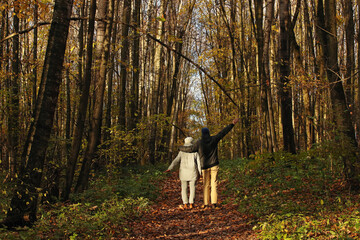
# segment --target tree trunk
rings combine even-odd
[[[53,120],[58,98],[59,88],[61,82],[66,43],[69,27],[73,1],[71,0],[56,0],[55,4],[52,23],[50,28],[48,44],[46,54],[43,74],[45,74],[46,80],[45,89],[41,104],[38,118],[35,124],[35,129],[34,136],[27,163],[15,189],[6,218],[2,224],[9,227],[31,225],[36,219],[37,205],[39,189],[41,189],[42,175],[46,153],[51,131],[53,126]]]
[[[267,79],[265,78],[264,69],[264,63],[263,59],[264,55],[264,40],[263,19],[263,0],[254,0],[255,8],[255,33],[257,44],[257,55],[258,77],[260,85],[260,98],[261,108],[259,114],[260,137],[261,147],[261,152],[265,151],[265,146],[268,150],[273,148],[271,140],[269,144],[266,144],[267,140],[266,132],[269,120],[268,102],[267,89],[268,87],[266,83]],[[267,147],[266,145],[271,145]]]
[[[19,116],[20,112],[19,106],[20,102],[20,98],[19,94],[20,90],[19,84],[20,66],[19,52],[20,50],[19,36],[17,34],[13,39],[12,65],[12,69],[13,73],[11,78],[9,100],[9,108],[8,131],[8,139],[10,147],[10,154],[11,162],[10,173],[13,178],[18,173],[19,161],[19,136],[20,132],[19,125]],[[13,30],[15,33],[19,32],[19,20],[18,16],[19,12],[18,6],[15,5],[19,3],[14,2],[14,7]]]
[[[70,156],[68,160],[67,166],[66,179],[65,187],[63,195],[63,199],[67,200],[71,191],[77,161],[82,142],[82,138],[84,130],[87,111],[92,74],[93,48],[93,44],[87,44],[86,55],[85,71],[84,82],[80,85],[82,86],[80,99],[79,102],[77,118],[75,126],[71,148]],[[89,23],[87,33],[87,43],[93,43],[96,8],[96,0],[92,0],[90,3],[90,10]],[[82,49],[78,50],[82,52]]]
[[[325,17],[326,31],[325,58],[327,69],[327,74],[328,80],[331,85],[330,91],[335,124],[340,133],[345,135],[351,143],[358,151],[355,136],[355,131],[352,124],[350,111],[346,102],[346,98],[342,82],[339,76],[340,69],[338,63],[337,43],[336,4],[336,0],[327,0],[325,3]],[[354,151],[354,157],[343,158],[344,164],[344,169],[349,185],[352,190],[360,190],[360,182],[356,177],[356,174],[360,170],[355,167],[356,154]]]
[[[237,2],[233,0],[230,1],[230,20],[227,19],[227,13],[226,15],[225,5],[223,0],[220,1],[220,6],[223,18],[227,28],[230,40],[231,48],[231,80],[233,86],[231,87],[235,89],[237,84],[239,80],[238,61],[237,62],[238,56],[236,46],[236,37],[235,39],[236,31],[236,26],[237,22],[236,18],[237,12]],[[231,158],[234,158],[236,148],[232,146],[234,146],[234,139],[232,136],[230,144],[232,145],[230,154]],[[235,132],[231,133],[235,135]]]
[[[4,124],[0,124],[0,130],[1,134],[0,139],[0,160],[4,169],[6,169],[9,171],[7,176],[10,176],[10,170],[8,153],[6,150],[8,147],[7,140],[6,142],[7,136]],[[8,24],[6,13],[7,7],[5,7],[1,12],[2,15],[0,29],[0,39],[3,39],[7,34],[8,36]],[[9,44],[7,40],[6,44],[0,44],[0,70],[6,69],[6,63],[8,58],[6,52],[8,50],[8,46]],[[0,82],[0,89],[7,88],[8,86],[9,81],[8,80],[8,76],[4,78],[4,82]],[[5,122],[7,117],[6,118],[5,114],[1,114],[0,117],[0,123]],[[1,98],[0,99],[1,103],[4,103],[6,98],[4,95],[0,94]]]
[[[76,192],[81,192],[88,187],[89,176],[93,159],[96,152],[100,137],[102,120],[104,93],[106,80],[107,66],[108,60],[111,31],[110,26],[107,22],[113,18],[114,6],[112,5],[113,1],[103,0],[99,7],[99,18],[104,20],[100,22],[97,30],[99,35],[102,37],[99,38],[100,43],[96,49],[96,53],[101,55],[99,59],[97,54],[98,61],[100,59],[99,66],[99,71],[97,75],[97,81],[95,84],[95,97],[94,110],[93,115],[91,119],[91,125],[89,135],[89,139],[87,147],[85,152],[81,170],[75,189]]]
[[[265,90],[266,98],[268,122],[269,123],[270,137],[271,144],[270,145],[270,150],[273,152],[277,151],[277,144],[275,127],[275,123],[273,110],[272,97],[271,85],[270,66],[270,43],[271,39],[272,25],[274,17],[274,0],[268,0],[266,4],[265,26],[264,27],[264,48],[263,53],[264,71],[264,75],[263,79],[264,79],[262,86]]]
[[[352,0],[347,0],[349,1],[344,1],[345,7],[344,11],[345,15],[345,20],[346,42],[346,73],[345,77],[346,79],[345,84],[346,82],[346,97],[348,105],[351,111],[353,111],[354,97],[354,93],[353,95],[354,89],[354,73],[355,69],[354,50],[354,34],[355,36],[354,30],[353,7]]]
[[[34,65],[32,73],[33,71],[33,95],[32,102],[33,108],[35,109],[36,100],[37,94],[37,80],[38,76],[37,71],[37,65],[36,63],[38,59],[37,55],[38,47],[38,29],[36,28],[34,29],[33,44],[33,57]],[[37,2],[35,2],[34,7],[34,24],[37,24],[38,22],[38,6]]]
[[[129,25],[131,18],[131,0],[124,0],[123,7],[123,15],[122,22],[124,23],[122,26],[122,37],[121,60],[120,83],[119,117],[119,124],[121,129],[125,131],[126,125],[126,87],[127,83],[128,75],[127,69],[129,68],[129,48],[130,44],[129,43]]]
[[[159,43],[155,45],[154,62],[154,77],[153,90],[151,100],[150,112],[151,114],[150,127],[149,146],[148,151],[149,149],[149,161],[151,164],[155,164],[156,145],[157,125],[157,121],[155,118],[159,111],[158,105],[159,101],[160,79],[162,75],[162,68],[161,64],[162,54],[162,47]],[[163,21],[158,18],[156,28],[156,39],[162,39],[163,35]],[[161,0],[159,13],[163,16],[165,7],[163,2]]]
[[[137,123],[139,118],[138,104],[139,100],[139,91],[140,69],[140,36],[139,32],[140,26],[140,16],[141,4],[141,0],[135,0],[133,12],[134,32],[133,49],[132,55],[133,75],[131,88],[130,107],[130,115],[131,121],[129,124],[129,130],[135,129]]]
[[[304,97],[306,118],[305,119],[305,136],[306,134],[305,140],[305,144],[306,148],[310,149],[315,142],[315,126],[314,122],[315,114],[315,102],[316,97],[312,95],[308,89],[304,89]],[[312,60],[315,59],[315,55],[313,31],[311,26],[309,14],[308,3],[306,0],[304,2],[304,21],[306,26],[305,33],[305,46],[309,46],[307,48],[309,52],[308,56],[308,60],[306,62],[305,71],[313,72],[317,75],[318,68],[316,62]]]
[[[359,146],[360,127],[360,74],[357,74],[357,93],[358,91],[357,97],[356,116],[356,120],[355,124],[356,128],[357,144]],[[357,71],[360,72],[360,49],[359,45],[360,41],[360,35],[358,32],[357,37],[358,46],[357,51]],[[358,17],[360,13],[360,0],[357,0],[358,10]],[[358,19],[358,26],[360,26],[360,16]]]
[[[65,85],[66,89],[66,116],[65,133],[65,137],[66,141],[65,146],[66,155],[66,159],[68,159],[71,145],[70,143],[71,141],[71,94],[70,79],[70,75],[68,67],[66,70],[66,81]]]
[[[4,39],[4,38],[6,34],[6,19],[5,15],[6,11],[5,10],[1,11],[2,19],[1,17],[0,28],[0,39]],[[2,70],[4,63],[5,62],[3,56],[4,58],[4,45],[6,44],[0,44],[0,69]],[[2,84],[1,82],[0,84]]]
[[[113,99],[113,71],[109,71],[108,78],[107,100],[105,118],[105,123],[104,142],[105,142],[111,139],[111,135],[110,130],[112,122],[111,112]],[[117,24],[114,24],[114,21],[111,21],[110,24],[111,24],[110,28],[112,29],[112,41],[111,46],[115,46],[116,45],[117,37]],[[110,69],[114,69],[115,67],[115,60],[116,52],[114,51],[110,51]],[[119,1],[111,0],[112,4],[115,8],[115,14],[114,19],[118,19],[118,15],[120,2]]]
[[[123,22],[121,34],[122,46],[121,50],[120,73],[120,83],[119,106],[119,126],[122,131],[127,129],[126,117],[127,113],[126,108],[126,102],[127,98],[126,90],[128,82],[128,69],[130,69],[130,52],[129,29],[129,24],[131,20],[131,0],[124,0],[123,5],[123,11],[122,22]],[[127,165],[130,158],[131,157],[127,156],[122,159],[122,165]],[[135,122],[132,119],[131,122]]]
[[[171,84],[170,93],[168,94],[166,110],[166,117],[170,118],[175,115],[174,101],[177,97],[177,92],[178,92],[181,68],[181,58],[180,54],[176,54],[174,58],[175,58],[174,63],[174,71],[172,74],[172,80]],[[182,14],[178,13],[177,20],[177,36],[178,42],[177,40],[175,44],[175,48],[178,53],[183,53],[183,47],[184,37],[189,23],[192,15],[194,5],[192,2],[185,16]],[[165,149],[169,149],[167,156],[167,160],[172,158],[171,139],[173,135],[171,134],[173,127],[169,128],[165,128],[163,134],[163,138],[165,138],[163,152]],[[174,118],[170,121],[172,125],[175,125]]]
[[[279,51],[280,59],[280,89],[279,89],[281,101],[281,118],[283,129],[283,136],[284,150],[292,153],[296,153],[293,124],[292,121],[292,90],[290,80],[289,78],[290,74],[290,11],[290,4],[289,0],[280,0],[279,5],[280,27],[280,53]]]
[[[356,109],[354,108],[355,100],[355,74],[354,76],[355,70],[355,55],[354,47],[355,37],[354,39],[355,31],[354,33],[353,5],[352,0],[344,1],[345,24],[346,38],[346,66],[345,83],[346,89],[345,87],[346,101],[347,105],[349,109],[351,115],[351,119],[354,124],[356,124],[356,120],[355,116]]]

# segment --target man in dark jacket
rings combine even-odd
[[[232,123],[227,126],[217,134],[212,137],[208,128],[202,128],[202,137],[191,146],[179,146],[180,151],[187,152],[198,152],[200,156],[201,167],[203,172],[204,194],[204,208],[209,207],[209,203],[211,198],[211,203],[213,208],[218,208],[218,202],[217,185],[218,181],[217,178],[219,166],[218,151],[218,143],[234,126],[238,122],[239,118],[235,118]]]

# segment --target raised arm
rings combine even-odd
[[[236,118],[232,121],[232,123],[227,126],[216,135],[214,137],[218,140],[216,141],[220,141],[227,133],[231,131],[234,126],[239,120],[240,119]]]

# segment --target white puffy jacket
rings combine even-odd
[[[170,166],[169,165],[168,170],[173,170],[180,162],[179,172],[179,176],[180,180],[187,181],[189,181],[196,180],[199,175],[201,172],[200,158],[198,154],[199,153],[188,153],[180,151],[177,156],[172,162]],[[185,143],[184,146],[189,145],[191,145],[192,138],[190,137],[189,137],[185,139]]]

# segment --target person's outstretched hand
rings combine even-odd
[[[235,118],[233,121],[234,126],[239,120],[239,118]]]

